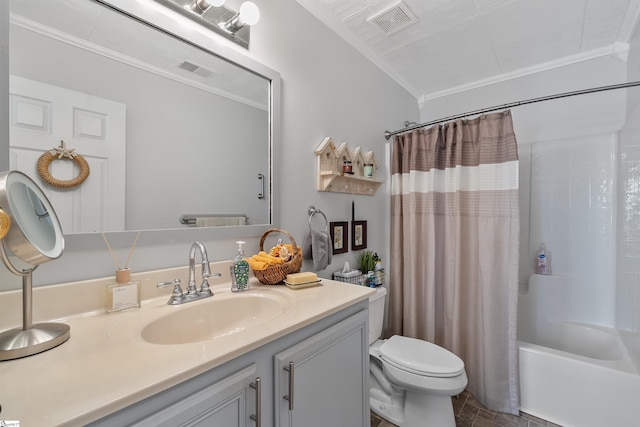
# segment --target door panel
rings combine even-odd
[[[11,93],[10,118],[10,168],[24,172],[41,186],[55,209],[65,233],[78,233],[125,229],[126,121],[126,108],[124,104],[11,75],[10,88]],[[65,189],[44,184],[37,171],[37,161],[43,153],[61,145],[62,140],[68,149],[74,149],[85,158],[90,168],[90,175],[83,183],[76,187]],[[79,167],[71,160],[53,160],[50,165],[50,175],[59,180],[70,180],[79,175]]]

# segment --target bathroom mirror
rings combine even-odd
[[[274,71],[215,41],[215,35],[182,17],[168,15],[161,5],[152,2],[90,1],[10,0],[10,27],[10,148],[4,140],[0,142],[0,156],[10,156],[10,168],[22,171],[41,184],[36,167],[39,156],[61,144],[83,156],[90,165],[90,176],[81,184],[68,189],[41,185],[58,213],[65,234],[151,230],[181,229],[214,225],[275,225],[272,173],[274,149],[273,138],[278,120],[279,75]],[[50,174],[59,180],[71,180],[80,173],[74,162],[54,160],[50,165]],[[151,26],[146,21],[147,17],[158,18]]]

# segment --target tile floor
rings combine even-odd
[[[457,397],[452,398],[454,413],[456,417],[456,427],[562,427],[557,425],[524,413],[517,416],[497,412],[489,410],[482,405],[468,392],[465,391]],[[396,426],[382,419],[372,412],[371,415],[371,427],[396,427]]]

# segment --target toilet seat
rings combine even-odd
[[[403,371],[418,375],[425,376],[443,378],[455,377],[464,373],[464,363],[459,357],[447,350],[441,347],[429,342],[417,339],[395,335],[388,339],[380,346],[379,351],[380,358],[385,362]]]

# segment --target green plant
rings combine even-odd
[[[359,254],[357,258],[360,268],[361,273],[366,274],[370,271],[374,271],[376,262],[378,258],[377,254],[369,250],[364,250]]]

